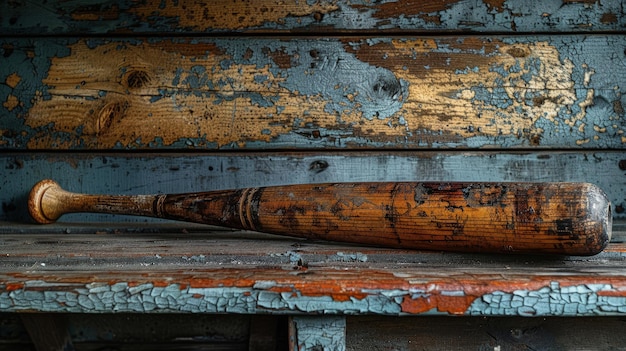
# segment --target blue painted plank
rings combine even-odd
[[[170,1],[152,0],[139,2],[130,0],[116,1],[54,1],[38,2],[36,6],[28,2],[8,1],[0,2],[0,32],[8,34],[107,34],[183,32],[188,33],[258,32],[269,33],[283,32],[374,31],[408,31],[535,32],[539,31],[568,32],[621,31],[626,24],[622,3],[618,0],[592,1],[570,1],[566,0],[500,1],[475,0],[429,1],[402,0],[378,2],[365,1],[327,0],[312,2],[284,1],[279,4],[268,0],[241,2],[229,0],[202,2],[188,0]]]
[[[290,318],[290,326],[293,330],[290,340],[290,349],[306,351],[346,351],[346,318],[343,316],[294,316]]]
[[[623,152],[535,152],[513,153],[491,152],[402,152],[290,153],[174,154],[110,154],[56,153],[0,154],[0,202],[2,206],[0,220],[26,223],[30,221],[26,208],[27,194],[35,183],[46,178],[56,179],[63,187],[71,191],[110,194],[133,194],[176,193],[288,184],[311,183],[373,181],[481,181],[508,182],[537,181],[541,182],[562,181],[589,182],[596,184],[606,192],[613,204],[615,218],[626,218],[626,158]],[[61,222],[146,222],[145,218],[104,215],[71,214],[61,218]],[[10,230],[10,223],[4,225],[2,230]]]
[[[0,72],[0,99],[3,107],[0,123],[0,148],[6,150],[25,149],[171,149],[229,150],[234,149],[332,149],[532,148],[623,149],[626,145],[626,70],[622,69],[625,58],[626,37],[619,35],[575,36],[557,36],[370,38],[284,38],[280,40],[261,38],[43,39],[0,39],[0,53],[5,57]]]
[[[261,240],[244,236],[227,238],[210,232],[193,234],[179,232],[159,235],[110,234],[41,235],[25,234],[1,236],[5,252],[0,273],[0,312],[34,311],[84,313],[175,313],[325,315],[427,315],[579,317],[588,316],[626,316],[624,244],[611,244],[606,251],[592,258],[478,255],[384,249],[290,240]],[[299,345],[330,345],[343,343],[343,320],[329,318],[331,330],[326,335],[318,329],[323,320],[302,320],[303,330],[314,328],[292,340]],[[330,257],[339,252],[349,253],[366,252],[368,261],[337,262]],[[299,254],[306,266],[296,266],[288,255]],[[206,259],[194,260],[189,256],[200,254]]]

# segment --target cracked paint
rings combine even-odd
[[[31,310],[53,312],[181,312],[204,313],[243,313],[370,314],[393,315],[416,314],[442,314],[484,316],[579,316],[626,315],[626,295],[624,289],[607,282],[589,282],[571,285],[563,281],[552,281],[533,289],[523,289],[522,285],[510,284],[507,291],[494,287],[482,286],[471,283],[467,285],[434,285],[430,283],[422,286],[404,287],[388,290],[383,288],[345,287],[341,294],[349,297],[344,299],[328,294],[327,287],[317,289],[304,281],[297,284],[285,284],[272,280],[255,282],[249,286],[223,286],[203,287],[192,284],[149,282],[140,283],[118,282],[67,283],[61,284],[42,281],[25,281],[23,286],[3,286],[0,296],[0,311],[16,311]]]
[[[345,342],[346,338],[346,321],[344,317],[336,316],[295,316],[290,320],[293,327],[290,333],[296,350],[307,351],[344,351],[346,348]]]
[[[466,312],[471,315],[477,314],[482,315],[496,315],[541,316],[591,316],[612,313],[620,314],[626,312],[626,298],[620,290],[616,290],[609,284],[584,284],[569,286],[563,286],[555,281],[546,286],[536,290],[518,290],[511,292],[496,291],[482,296],[474,301]]]

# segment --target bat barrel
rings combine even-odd
[[[259,188],[242,197],[245,201],[241,208],[245,210],[246,228],[266,232],[288,235],[295,233],[303,237],[389,247],[451,251],[539,254],[594,255],[606,248],[611,236],[611,205],[604,192],[596,186],[586,183],[489,183],[381,182],[377,183],[353,183],[305,185]]]

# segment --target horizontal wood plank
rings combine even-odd
[[[55,235],[43,234],[3,235],[0,274],[0,309],[8,311],[87,312],[179,312],[301,314],[333,313],[350,314],[409,315],[427,314],[489,316],[573,316],[624,315],[626,311],[626,272],[622,264],[626,250],[623,243],[612,243],[605,252],[593,257],[558,257],[463,254],[383,249],[333,244],[312,241],[257,238],[251,233],[229,235],[208,232],[186,233],[136,235],[131,233]]]
[[[0,196],[0,220],[25,223],[31,221],[27,211],[27,196],[31,188],[42,179],[53,178],[69,191],[102,194],[138,194],[179,193],[293,184],[390,181],[491,182],[590,182],[602,188],[613,204],[615,218],[625,218],[626,194],[626,158],[621,151],[587,152],[501,152],[491,151],[469,152],[443,151],[439,152],[387,151],[347,152],[310,152],[208,153],[142,153],[138,154],[116,153],[0,153],[0,167],[3,171]],[[64,223],[97,222],[145,222],[147,218],[93,214],[69,214],[60,219]],[[11,225],[2,225],[0,231],[11,231]]]
[[[129,314],[120,313],[100,314],[78,313],[20,313],[0,312],[1,333],[0,350],[5,351],[54,350],[71,350],[92,351],[111,349],[122,351],[133,350],[204,350],[237,351],[248,350],[248,340],[253,341],[251,325],[259,317],[246,315],[173,314]],[[26,327],[41,329],[43,338],[52,336],[50,332],[59,328],[58,323],[66,324],[72,344],[64,348],[44,347],[50,345],[34,345],[35,341],[27,332]],[[281,321],[286,327],[286,322],[280,316],[271,316],[274,322]],[[286,340],[280,339],[273,341],[286,344]],[[249,350],[267,350],[259,348]]]
[[[479,350],[583,350],[608,351],[622,348],[626,343],[626,336],[621,332],[624,322],[618,317],[598,317],[576,318],[551,317],[543,318],[504,318],[500,317],[482,318],[446,318],[421,316],[417,318],[399,318],[375,316],[356,316],[347,318],[346,333],[346,351],[375,350],[432,351],[444,349],[452,351]]]
[[[0,149],[15,149],[135,149],[191,149],[210,150],[287,148],[314,149],[356,149],[389,148],[417,149],[450,148],[625,148],[626,71],[622,69],[625,58],[626,39],[622,36],[599,35],[593,36],[439,37],[254,38],[51,39],[1,39],[0,97],[4,110],[0,126]]]
[[[538,318],[516,317],[481,317],[447,318],[419,315],[421,316],[399,318],[387,316],[348,316],[339,318],[345,318],[345,349],[349,351],[382,350],[430,351],[435,350],[492,350],[499,347],[503,350],[586,350],[609,351],[618,349],[626,343],[626,336],[623,332],[623,317],[548,317]],[[277,348],[259,347],[258,341],[275,336],[271,334],[256,334],[253,329],[257,322],[287,330],[287,318],[275,315],[264,315],[260,316],[175,313],[160,314],[84,313],[60,313],[55,315],[68,321],[75,348],[79,350],[96,351],[105,348],[120,350],[187,350],[191,348],[217,350],[273,350]],[[1,331],[0,350],[31,350],[29,339],[17,313],[0,313]],[[322,344],[333,340],[322,330],[306,341]],[[279,347],[288,344],[286,330],[284,335],[280,335],[272,341]],[[320,318],[320,325],[325,321],[324,317],[299,316],[298,320],[309,318]],[[251,345],[247,348],[248,331]],[[338,318],[326,316],[332,321]]]
[[[194,0],[164,1],[159,0],[137,1],[130,0],[89,3],[54,0],[38,3],[36,7],[24,2],[8,1],[0,3],[0,27],[5,34],[127,34],[176,32],[197,33],[247,32],[266,33],[292,32],[365,31],[534,32],[538,31],[567,32],[620,31],[626,24],[624,10],[619,0],[592,1],[578,0],[557,0],[512,2],[483,0],[465,1],[456,0],[436,1],[401,0],[384,2],[335,0],[309,1],[275,1],[271,0],[251,1],[216,0],[207,2]]]

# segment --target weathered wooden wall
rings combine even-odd
[[[363,0],[282,1],[265,0],[253,1],[220,0],[205,2],[196,0],[176,1],[149,0],[145,1],[122,0],[118,1],[47,1],[35,6],[17,1],[7,1],[0,5],[0,25],[7,34],[98,34],[185,33],[210,33],[214,34],[240,32],[264,33],[291,32],[320,34],[333,33],[395,31],[454,32],[577,32],[622,31],[626,23],[623,6],[619,0],[596,1],[592,0],[538,0],[510,2],[502,0],[461,0],[427,1],[405,0],[384,2]]]
[[[320,0],[316,1],[155,1],[51,1],[39,2],[0,1],[0,308],[2,321],[0,348],[52,345],[36,326],[37,314],[16,320],[11,317],[26,312],[46,312],[38,322],[70,322],[66,332],[53,335],[74,339],[77,350],[111,346],[115,338],[82,313],[104,313],[102,323],[121,323],[116,313],[163,328],[162,323],[197,311],[185,335],[209,333],[225,342],[209,338],[184,346],[258,350],[277,349],[321,350],[396,349],[571,349],[582,345],[606,350],[624,347],[624,338],[602,341],[608,329],[618,334],[626,308],[625,236],[626,174],[626,16],[623,1],[566,0],[528,1],[469,0],[419,1]],[[54,178],[70,191],[101,193],[171,193],[286,184],[358,181],[581,181],[600,185],[613,203],[615,235],[605,253],[592,257],[497,256],[383,249],[291,239],[204,226],[112,215],[72,214],[51,226],[33,226],[25,208],[29,188],[42,178]],[[160,340],[144,335],[154,348],[180,342],[165,332]],[[449,322],[438,316],[468,316]],[[135,312],[163,314],[139,317]],[[557,319],[566,316],[602,318]]]
[[[5,111],[0,146],[6,149],[165,149],[374,148],[622,148],[626,145],[623,83],[626,79],[625,37],[612,35],[556,36],[370,37],[300,38],[145,38],[1,39],[0,52],[4,58],[1,97]]]

